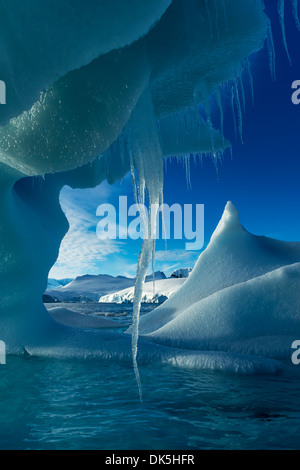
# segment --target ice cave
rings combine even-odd
[[[81,0],[47,0],[43,2],[12,0],[1,3],[0,42],[4,52],[0,57],[1,80],[7,84],[6,105],[0,107],[1,216],[0,237],[1,262],[0,273],[0,322],[1,340],[5,341],[8,354],[29,355],[45,357],[114,358],[119,361],[134,361],[138,378],[137,361],[158,361],[179,367],[226,370],[241,373],[277,372],[282,366],[280,362],[289,352],[294,329],[300,324],[299,309],[300,245],[251,235],[240,224],[237,209],[229,202],[208,247],[201,255],[194,271],[183,288],[162,306],[140,319],[139,312],[145,278],[153,249],[153,240],[145,240],[139,257],[134,309],[134,321],[130,330],[122,334],[88,325],[77,328],[60,324],[51,317],[42,302],[49,272],[56,260],[61,242],[68,230],[68,223],[59,203],[60,190],[66,185],[75,188],[91,188],[106,180],[112,185],[131,171],[135,176],[136,200],[160,203],[163,197],[163,158],[209,154],[216,164],[230,144],[223,134],[223,110],[222,91],[225,84],[231,89],[237,132],[242,140],[243,73],[246,69],[251,83],[250,56],[268,45],[271,74],[275,74],[274,64],[275,56],[270,22],[261,0],[149,0],[145,2],[134,0],[88,1],[86,9]],[[211,117],[211,96],[217,97],[221,125],[215,129]],[[284,44],[288,55],[288,46],[285,36],[285,1],[279,0],[278,9]],[[298,25],[297,1],[293,1],[294,15]]]

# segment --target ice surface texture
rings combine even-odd
[[[55,9],[52,2],[43,2],[39,7],[31,1],[34,14],[24,15],[24,9],[32,10],[16,0],[8,5],[1,1],[2,22],[10,11],[10,16],[1,32],[7,64],[0,69],[11,71],[11,79],[7,78],[8,88],[16,91],[20,105],[16,110],[8,95],[6,108],[1,107],[1,121],[4,125],[10,116],[15,118],[0,130],[0,160],[24,174],[33,175],[70,170],[93,160],[117,139],[146,88],[150,87],[156,118],[166,118],[176,112],[181,112],[197,103],[203,103],[209,115],[209,96],[224,82],[235,79],[248,55],[261,48],[268,29],[267,19],[259,2],[231,0],[224,0],[224,10],[214,2],[174,0],[160,22],[147,34],[150,28],[161,16],[170,2],[166,0],[146,2],[129,1],[123,2],[115,0],[109,3],[101,1],[98,10],[95,6],[98,2],[90,0],[90,5],[64,0]],[[111,5],[119,3],[123,6],[115,10],[119,18],[119,34],[103,12],[107,9],[111,14]],[[212,132],[204,133],[203,142],[189,136],[188,141],[193,147],[191,151],[207,149],[207,138]],[[168,133],[164,122],[163,131],[168,141],[162,144],[168,154],[172,151],[171,143],[178,140],[177,135]],[[22,106],[22,96],[28,97],[32,94],[25,88],[33,83],[35,88],[33,106]],[[47,15],[47,4],[53,13],[47,17],[47,28],[40,28]],[[76,11],[76,6],[81,5],[85,13],[81,17]],[[133,35],[131,25],[135,22],[140,24]],[[181,151],[189,152],[188,146],[183,143]],[[13,85],[19,76],[22,83]],[[131,46],[119,48],[136,40]],[[37,31],[34,26],[35,22],[40,23]],[[41,68],[40,74],[35,71],[34,67]],[[98,19],[98,27],[93,29]],[[128,37],[122,29],[127,29]],[[107,25],[101,29],[104,21]]]

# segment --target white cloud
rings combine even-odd
[[[58,259],[50,273],[50,277],[58,278],[74,277],[85,274],[99,274],[103,269],[109,258],[113,255],[119,254],[126,255],[125,247],[126,243],[115,240],[107,240],[103,241],[98,239],[96,233],[96,228],[99,220],[96,216],[97,207],[104,202],[111,202],[111,200],[116,193],[116,188],[104,183],[97,188],[84,190],[76,190],[66,187],[62,190],[60,198],[61,205],[65,213],[70,225],[69,231],[62,242]],[[126,191],[126,186],[125,188],[118,186],[117,192]]]

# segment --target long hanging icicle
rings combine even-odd
[[[300,30],[300,24],[298,12],[298,0],[292,0],[292,2],[293,16],[296,23],[298,29]]]
[[[231,86],[231,105],[232,109],[233,119],[235,134],[236,140],[237,138],[237,122],[236,118],[234,98],[235,98],[234,90],[234,86],[232,84]]]
[[[234,86],[234,91],[236,106],[238,113],[238,126],[239,136],[242,143],[243,143],[243,119],[241,103],[239,94],[238,83],[236,79],[234,82],[233,88]]]
[[[190,155],[186,155],[182,158],[184,158],[183,163],[184,161],[186,177],[187,187],[189,190],[192,189],[191,178],[190,160]]]
[[[152,256],[154,266],[154,251],[156,236],[156,223],[157,212],[163,198],[162,194],[163,190],[163,157],[160,142],[158,128],[158,124],[155,117],[151,93],[148,88],[141,98],[131,118],[126,131],[130,156],[133,178],[135,196],[138,204],[140,204],[141,217],[143,225],[144,238],[141,251],[138,260],[137,273],[133,306],[132,341],[132,350],[134,370],[139,390],[140,398],[142,402],[142,389],[137,360],[138,350],[139,327],[140,311],[143,293],[143,287]],[[149,210],[147,215],[145,208],[146,194],[148,198]],[[135,176],[135,169],[137,173],[137,179]]]
[[[212,110],[212,103],[208,98],[204,106],[206,115],[206,120],[210,131],[211,147],[211,153],[213,158],[213,162],[215,167],[217,178],[219,180],[218,156],[215,149],[215,145],[214,130],[212,118],[213,111]]]
[[[275,82],[276,80],[276,68],[275,64],[276,56],[274,43],[272,29],[271,23],[269,21],[268,28],[267,41],[267,45],[269,57],[269,66],[272,80]]]
[[[246,66],[248,73],[249,79],[251,92],[252,104],[254,107],[254,82],[251,69],[251,64],[249,59],[248,58],[246,62]]]
[[[284,47],[289,61],[290,65],[292,65],[292,63],[288,47],[287,43],[285,25],[285,0],[278,0],[278,8],[279,20],[282,33]]]
[[[246,99],[244,86],[243,79],[243,75],[241,72],[241,74],[237,76],[237,78],[240,88],[241,92],[242,102],[243,111],[245,114],[246,110]]]
[[[222,142],[223,150],[225,149],[225,145],[224,128],[224,112],[222,100],[221,90],[220,86],[217,91],[216,98],[217,96],[217,102],[219,110],[220,118],[220,130],[222,138]]]

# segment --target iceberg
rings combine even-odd
[[[193,271],[180,290],[176,293],[163,305],[141,318],[140,325],[140,333],[147,338],[159,343],[181,348],[211,351],[229,351],[281,358],[290,356],[294,333],[300,326],[300,300],[299,296],[300,276],[300,242],[284,242],[251,234],[241,225],[237,211],[232,203],[228,203],[222,218],[211,239],[209,246],[201,255]]]
[[[8,354],[28,354],[51,357],[115,358],[121,360],[134,358],[135,366],[138,353],[141,360],[157,360],[175,365],[250,373],[280,370],[280,363],[244,353],[230,352],[228,329],[221,323],[222,295],[233,339],[251,341],[258,332],[251,323],[248,309],[243,310],[246,328],[229,308],[235,295],[242,297],[239,287],[246,289],[249,299],[251,289],[260,295],[264,292],[271,297],[272,278],[278,287],[282,281],[292,291],[297,281],[298,247],[249,236],[239,225],[233,208],[229,207],[209,249],[201,257],[197,266],[180,291],[174,294],[165,305],[141,321],[140,349],[138,351],[139,306],[150,259],[154,252],[153,242],[146,240],[139,258],[135,295],[133,336],[67,326],[56,322],[43,305],[42,296],[46,289],[48,274],[57,258],[60,244],[68,229],[68,223],[59,203],[59,194],[64,185],[76,188],[94,187],[107,180],[111,185],[131,171],[135,179],[136,200],[144,201],[147,195],[151,203],[161,202],[163,185],[163,157],[210,153],[215,161],[230,144],[223,136],[223,112],[220,85],[230,82],[238,113],[236,126],[242,134],[241,102],[237,85],[249,56],[262,48],[270,33],[269,22],[262,2],[250,0],[224,0],[217,2],[176,0],[122,1],[46,0],[42,2],[14,0],[7,2],[0,0],[1,79],[7,83],[7,104],[0,107],[0,214],[1,218],[0,247],[1,339],[5,341]],[[269,330],[265,322],[272,312],[263,311],[263,334],[277,335],[282,323],[277,309]],[[215,92],[219,98],[220,129],[215,129],[212,120],[211,97]],[[286,306],[283,293],[279,300],[287,316],[285,334],[289,334],[297,319]],[[216,260],[215,252],[227,264],[228,274]],[[185,125],[191,130],[183,139],[177,139]],[[208,316],[204,315],[203,301],[207,303]],[[189,350],[192,345],[210,350]],[[40,27],[46,16],[47,28]],[[168,343],[176,343],[181,349],[171,347]],[[205,116],[199,112],[199,104],[203,107]],[[201,276],[202,270],[206,270],[205,281]],[[226,226],[228,230],[228,246],[226,242]],[[218,345],[217,353],[210,349]],[[296,300],[291,291],[291,301]]]
[[[191,268],[179,268],[181,269],[177,269],[171,274],[171,278],[188,278],[193,269]]]

